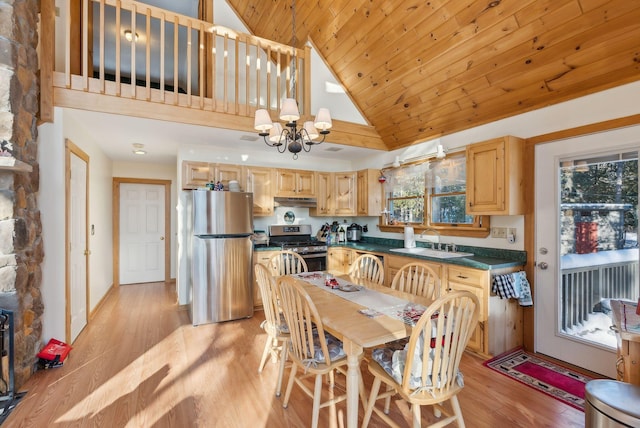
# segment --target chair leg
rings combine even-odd
[[[391,401],[391,395],[388,395],[385,399],[384,412],[385,414],[389,414]],[[389,386],[387,383],[386,388],[387,393],[393,389],[390,384]]]
[[[280,397],[281,393],[281,389],[285,366],[288,354],[288,350],[287,348],[288,344],[288,340],[282,341],[282,347],[280,357],[280,363],[278,377],[276,392],[276,397]]]
[[[311,428],[317,428],[318,424],[319,417],[319,413],[321,401],[322,383],[322,375],[316,375],[315,380],[315,385],[313,399],[312,419],[312,423]]]
[[[332,389],[335,384],[335,375],[334,370],[331,370],[328,374],[329,380],[329,384]]]
[[[413,428],[421,428],[421,412],[420,405],[416,404],[412,404],[411,407],[413,423]]]
[[[371,392],[369,398],[363,418],[362,428],[366,428],[370,420],[374,405],[377,398],[379,389],[381,385],[381,380],[375,377],[371,388]]]
[[[465,428],[465,425],[458,399],[456,395],[453,395],[450,399],[454,414],[455,415],[457,419],[457,423],[460,428]]]
[[[366,410],[367,406],[367,402],[366,391],[364,384],[363,377],[362,379],[362,375],[360,372],[359,379],[359,393],[361,400],[363,408],[363,410]]]
[[[266,363],[267,358],[271,350],[272,344],[272,340],[271,336],[268,336],[265,345],[261,359],[259,367],[258,372],[261,373]]]
[[[283,407],[286,408],[288,405],[288,403],[295,379],[296,374],[298,366],[294,363],[292,366],[289,379],[287,386],[283,403]]]

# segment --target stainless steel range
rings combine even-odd
[[[296,252],[302,256],[306,263],[309,271],[319,271],[326,270],[326,263],[327,247],[324,242],[311,239],[311,235],[312,229],[311,225],[271,225],[269,228],[269,241],[271,246],[275,245],[279,246],[284,250],[290,250]]]

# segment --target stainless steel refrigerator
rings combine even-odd
[[[186,211],[191,212],[189,230],[191,245],[189,257],[191,265],[190,315],[193,325],[227,321],[253,316],[253,281],[252,262],[253,248],[250,236],[253,232],[253,193],[221,191],[194,190]]]

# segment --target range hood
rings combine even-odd
[[[313,208],[317,207],[317,202],[315,198],[309,198],[287,197],[274,197],[274,207],[298,207]]]

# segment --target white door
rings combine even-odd
[[[68,306],[70,311],[70,330],[72,343],[87,323],[88,318],[87,305],[87,265],[88,261],[87,230],[87,163],[75,154],[70,152],[69,207],[68,239],[69,243],[69,275],[70,301]]]
[[[120,226],[119,231],[120,247],[119,251],[120,279],[120,284],[125,284],[164,281],[165,277],[165,213],[165,189],[163,185],[133,183],[120,183]]]
[[[640,145],[640,126],[585,136],[536,146],[535,201],[536,207],[535,284],[536,288],[535,315],[535,351],[613,378],[616,378],[616,338],[610,327],[608,299],[631,298],[638,295],[638,255],[637,232],[638,196],[637,158]]]

